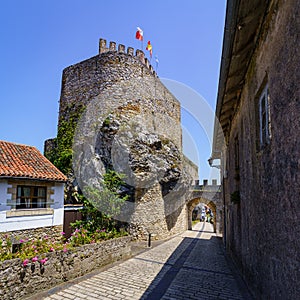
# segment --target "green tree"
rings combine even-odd
[[[125,176],[116,172],[110,169],[104,176],[103,181],[102,188],[100,189],[89,186],[84,188],[83,191],[85,196],[80,196],[81,199],[84,205],[84,209],[82,211],[83,216],[83,220],[78,221],[72,224],[74,228],[82,226],[90,232],[94,232],[96,230],[100,228],[104,228],[108,230],[116,229],[117,224],[115,221],[115,219],[120,212],[124,202],[128,199],[128,195],[124,196],[119,195],[120,187],[124,184],[123,180]]]

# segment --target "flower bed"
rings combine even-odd
[[[54,286],[60,283],[76,278],[100,267],[118,260],[130,257],[131,253],[130,240],[132,239],[128,236],[108,240],[98,243],[93,243],[70,249],[66,249],[50,252],[42,255],[42,260],[35,256],[31,259],[22,259],[18,258],[7,260],[0,262],[0,299],[19,299],[24,297]]]

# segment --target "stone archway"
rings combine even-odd
[[[201,197],[197,198],[195,198],[191,200],[187,203],[188,213],[188,230],[191,230],[192,228],[192,213],[197,204],[202,203],[203,203],[209,207],[212,210],[213,214],[213,220],[214,232],[216,232],[217,214],[216,205],[214,202],[214,201]]]

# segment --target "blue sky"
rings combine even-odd
[[[136,26],[143,28],[145,41],[150,40],[153,47],[153,56],[159,55],[158,77],[176,82],[199,95],[199,100],[193,99],[195,106],[202,110],[204,101],[215,111],[222,45],[226,4],[226,0],[163,0],[141,1],[67,0],[9,0],[0,2],[0,34],[1,38],[0,57],[1,61],[0,76],[0,98],[1,104],[0,139],[35,146],[43,153],[44,140],[56,136],[62,69],[98,54],[98,40],[102,38],[136,48],[140,48],[140,42],[135,39]],[[207,162],[210,155],[211,147],[207,130],[202,128],[202,121],[188,109],[182,110],[182,122],[184,129],[184,151],[188,157],[199,164],[199,176],[201,180],[213,176]],[[182,92],[176,95],[176,87],[173,92],[182,102],[189,103],[189,98]]]

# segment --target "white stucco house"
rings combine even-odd
[[[63,227],[64,205],[64,184],[68,178],[60,171],[34,147],[4,141],[0,141],[0,235],[9,233],[14,236],[22,237],[22,238],[39,236],[43,235],[56,236],[60,234]]]

